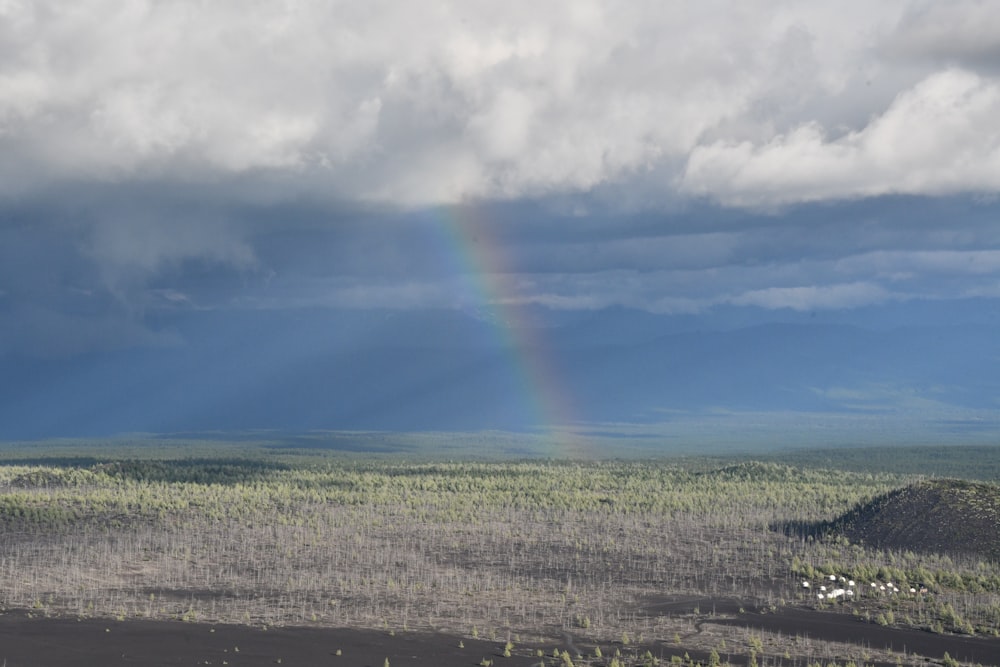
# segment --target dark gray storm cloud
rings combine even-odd
[[[56,356],[109,347],[178,344],[170,324],[171,317],[208,310],[325,308],[398,309],[490,307],[542,306],[560,310],[591,310],[621,306],[658,313],[691,314],[731,305],[802,311],[840,309],[921,300],[1000,296],[1000,205],[968,198],[897,197],[821,205],[799,205],[776,212],[737,211],[708,204],[626,214],[568,214],[547,200],[470,207],[403,210],[348,208],[295,204],[227,208],[227,201],[209,201],[203,194],[172,186],[168,200],[122,186],[59,206],[42,202],[9,210],[0,238],[0,303],[4,349]]]

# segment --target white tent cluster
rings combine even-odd
[[[842,576],[830,574],[819,581],[824,583],[811,582],[804,579],[801,584],[802,588],[807,591],[815,590],[816,599],[821,600],[851,599],[858,595],[862,595],[866,590],[869,595],[922,594],[928,592],[926,587],[922,585],[901,588],[891,581],[887,582],[870,582],[867,586],[858,584],[854,581]]]
[[[852,580],[847,580],[844,576],[830,575],[822,581],[829,581],[829,584],[820,584],[816,593],[817,599],[822,600],[834,600],[842,598],[852,598],[855,594],[855,582]],[[813,584],[807,580],[803,580],[802,585],[803,589],[813,589]]]

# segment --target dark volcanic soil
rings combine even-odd
[[[534,651],[540,647],[549,657],[554,646],[590,653],[593,645],[569,635],[545,645],[517,644],[510,659],[501,656],[506,637],[493,641],[443,634],[403,632],[392,635],[385,631],[291,627],[269,628],[161,621],[49,618],[30,618],[26,612],[0,613],[0,665],[7,667],[49,667],[135,665],[150,667],[177,665],[294,666],[327,665],[349,667],[384,667],[387,658],[392,667],[476,667],[485,658],[498,667],[533,667],[540,662]],[[890,629],[863,623],[850,615],[801,609],[789,609],[765,614],[750,611],[731,618],[704,618],[700,624],[727,624],[805,638],[842,642],[874,648],[890,647],[895,651],[941,659],[945,652],[961,660],[984,665],[1000,665],[1000,640],[938,635],[915,631]],[[653,601],[650,612],[685,613],[697,605],[703,611],[728,609],[732,600],[690,599]],[[634,648],[640,652],[648,648],[663,660],[686,649],[679,647],[653,644]],[[703,651],[689,651],[692,658],[703,661],[708,657]]]
[[[174,665],[287,666],[339,665],[343,667],[383,667],[388,657],[391,667],[478,665],[483,658],[499,658],[504,642],[462,639],[466,648],[459,648],[460,637],[440,634],[402,633],[390,637],[388,632],[342,629],[293,628],[269,628],[154,621],[77,620],[73,618],[29,618],[23,613],[0,614],[0,664],[9,667],[76,667],[88,665],[139,665],[150,667]],[[538,662],[533,650],[517,648],[510,659],[500,657],[505,667],[527,667]]]
[[[973,554],[1000,559],[1000,489],[998,485],[955,480],[929,480],[890,492],[856,507],[835,521],[814,527],[813,532],[822,534],[830,532],[846,536],[849,540],[878,548],[919,552]]]
[[[788,608],[765,614],[755,613],[743,614],[733,619],[708,620],[704,623],[715,623],[739,626],[792,636],[859,645],[875,649],[890,649],[896,653],[916,654],[940,660],[946,652],[953,658],[974,664],[991,665],[1000,665],[1000,639],[938,634],[916,630],[889,628],[865,622],[848,614]]]
[[[710,624],[737,626],[786,636],[848,644],[876,650],[889,649],[897,654],[918,655],[940,660],[946,652],[952,657],[973,664],[1000,666],[1000,639],[954,635],[942,635],[918,630],[886,627],[865,621],[848,613],[828,612],[804,608],[788,607],[769,612],[744,606],[739,600],[693,596],[683,597],[661,595],[647,597],[641,609],[651,615],[668,615],[689,614],[699,617],[698,627]],[[717,614],[729,618],[716,618]]]

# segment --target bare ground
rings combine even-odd
[[[917,655],[940,661],[946,652],[954,659],[973,664],[1000,665],[1000,639],[937,634],[918,630],[885,627],[863,621],[848,614],[788,608],[768,613],[748,612],[735,618],[704,621],[708,624],[733,625],[803,639],[815,639],[827,642],[858,645],[874,651],[905,655]]]
[[[188,665],[270,666],[277,665],[341,665],[345,667],[383,667],[387,658],[392,667],[410,667],[454,665],[477,665],[484,659],[497,658],[502,654],[503,642],[478,640],[443,634],[407,633],[392,635],[384,631],[291,627],[271,628],[162,621],[124,621],[66,618],[31,618],[24,612],[0,615],[0,663],[10,667],[77,667],[83,665],[141,665],[145,667]],[[520,647],[509,659],[499,658],[512,667],[525,667],[539,662],[532,652]]]
[[[732,645],[733,629],[744,629],[743,637],[755,635],[768,638],[764,652],[779,657],[787,650],[792,657],[790,664],[801,664],[802,658],[811,661],[821,656],[845,659],[857,654],[868,655],[863,663],[894,665],[902,658],[903,664],[940,664],[945,654],[964,663],[984,665],[1000,665],[1000,638],[934,633],[915,629],[882,626],[845,612],[827,611],[793,606],[770,609],[751,606],[737,599],[700,596],[678,596],[660,595],[646,597],[641,608],[648,615],[689,619],[689,631],[680,635],[681,645],[707,649],[728,635]]]
[[[21,610],[0,614],[0,663],[8,667],[65,667],[83,665],[229,665],[235,666],[292,665],[341,665],[353,667],[384,667],[387,658],[391,667],[473,667],[489,660],[502,667],[530,667],[562,664],[551,657],[554,648],[568,650],[577,664],[606,665],[609,660],[593,658],[595,645],[601,647],[606,657],[621,648],[628,664],[637,664],[646,649],[666,664],[671,656],[688,654],[691,659],[708,662],[707,645],[729,636],[729,650],[722,651],[722,659],[733,665],[747,665],[748,651],[734,636],[766,636],[772,658],[763,664],[802,665],[819,655],[817,644],[823,644],[822,653],[845,660],[861,651],[870,652],[869,665],[938,665],[945,654],[969,664],[1000,665],[1000,639],[933,634],[914,630],[887,628],[864,622],[848,614],[793,608],[766,611],[751,609],[740,611],[736,600],[688,597],[651,600],[647,610],[653,614],[690,616],[694,631],[677,644],[668,637],[645,637],[639,645],[623,646],[618,642],[594,642],[590,637],[566,633],[548,640],[517,642],[509,658],[502,657],[506,637],[479,639],[448,633],[400,632],[343,628],[270,627],[141,620],[80,619],[73,617],[41,617]],[[789,652],[786,659],[780,657],[782,649]]]

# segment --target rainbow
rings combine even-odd
[[[542,328],[530,325],[524,318],[524,309],[519,307],[519,292],[507,247],[496,235],[497,225],[503,222],[490,218],[485,210],[470,205],[434,209],[432,221],[450,270],[462,278],[456,296],[456,307],[474,307],[482,309],[488,314],[500,348],[509,351],[511,368],[517,378],[522,398],[530,411],[528,421],[534,421],[544,442],[554,456],[588,458],[594,454],[585,438],[576,433],[575,427],[579,425],[570,395],[561,378]]]

